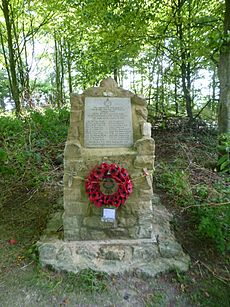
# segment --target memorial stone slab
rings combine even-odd
[[[131,147],[133,144],[133,133],[132,122],[131,103],[130,98],[108,97],[85,97],[85,107],[84,130],[84,143],[85,147]]]

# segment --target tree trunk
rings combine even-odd
[[[71,47],[69,41],[67,44],[67,61],[68,75],[68,79],[69,93],[70,95],[73,91],[72,82],[71,65],[72,64],[71,61],[72,63],[71,59]]]
[[[118,85],[118,70],[116,67],[113,71],[114,79]]]
[[[219,63],[219,71],[218,69],[220,84],[220,96],[218,116],[218,121],[219,133],[230,133],[230,43],[229,39],[230,27],[230,0],[225,0],[225,9],[224,28],[225,40],[221,48]]]
[[[10,80],[11,80],[10,84],[12,96],[15,103],[16,110],[16,114],[19,115],[21,111],[21,107],[19,90],[18,86],[16,69],[16,65],[15,54],[13,46],[12,27],[12,23],[10,19],[9,4],[9,0],[2,0],[2,8],[4,16],[6,26],[7,34],[7,40],[9,56],[9,64]]]
[[[214,67],[212,77],[212,98],[211,109],[215,114],[216,112],[216,67]]]
[[[177,116],[179,113],[179,105],[177,99],[178,94],[177,91],[177,78],[175,75],[174,84],[174,96],[175,108],[175,112]]]
[[[59,53],[58,42],[56,36],[56,32],[54,36],[55,50],[55,74],[56,92],[56,100],[55,105],[56,103],[59,109],[61,104],[60,89],[60,81],[61,77],[60,66],[60,62]]]
[[[65,72],[64,70],[63,53],[63,44],[61,40],[60,42],[60,49],[59,53],[60,61],[60,67],[61,73],[60,78],[61,76],[60,81],[60,92],[61,104],[63,105],[65,100],[64,93],[65,95],[64,88],[64,76]]]
[[[177,11],[177,32],[180,44],[180,52],[181,66],[180,64],[181,73],[182,87],[184,96],[185,104],[187,115],[189,118],[190,123],[192,122],[193,118],[192,101],[191,92],[191,76],[190,59],[190,55],[189,46],[187,46],[185,37],[184,36],[184,30],[182,22],[181,11],[182,7],[185,2],[180,0],[178,0]],[[188,30],[188,42],[189,40],[191,23],[190,25],[190,21],[188,25],[187,24]],[[190,9],[191,9],[189,4],[189,15],[190,13]]]

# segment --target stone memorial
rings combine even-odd
[[[151,137],[151,126],[147,121],[147,110],[145,100],[129,91],[119,88],[113,79],[107,78],[101,82],[100,87],[89,88],[81,95],[73,94],[71,98],[71,108],[70,125],[64,155],[64,214],[57,213],[48,225],[46,233],[38,243],[41,265],[51,265],[54,269],[75,272],[88,268],[109,273],[120,273],[128,271],[143,273],[153,276],[158,273],[168,270],[175,269],[184,271],[188,269],[189,257],[185,255],[181,247],[176,241],[170,229],[170,215],[160,203],[158,196],[153,193],[152,183],[154,164],[154,141]],[[63,238],[58,238],[57,229],[61,229],[59,225],[63,225]]]

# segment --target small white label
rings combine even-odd
[[[143,131],[142,132],[143,136],[150,137],[151,137],[151,123],[146,122],[146,123],[143,124]]]
[[[116,213],[115,209],[103,209],[103,215],[101,219],[102,221],[107,222],[111,222],[111,223],[115,222],[116,214]]]

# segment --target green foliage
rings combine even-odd
[[[166,294],[159,291],[154,291],[154,293],[150,295],[149,294],[148,300],[145,306],[147,307],[151,307],[153,306],[158,307],[165,306],[166,302],[165,304],[166,298]]]
[[[194,187],[191,184],[189,180],[189,173],[182,169],[178,169],[178,164],[168,165],[161,163],[157,169],[156,174],[156,182],[157,186],[164,189],[170,197],[171,201],[177,206],[183,206],[191,214],[191,219],[195,225],[196,234],[201,238],[206,239],[210,239],[215,245],[220,252],[226,252],[230,250],[230,202],[229,204],[230,194],[229,183],[223,179],[221,183],[210,185],[202,183],[198,184]]]
[[[194,304],[194,306],[210,307],[225,306],[229,306],[230,297],[229,293],[229,286],[224,284],[216,278],[210,277],[209,279],[201,281],[199,285],[192,294],[191,297],[192,301]]]
[[[219,139],[219,145],[217,148],[219,153],[218,164],[217,164],[220,171],[222,172],[226,172],[230,173],[230,133],[224,133],[226,134],[222,134]]]
[[[230,201],[229,203],[230,195],[230,190],[227,182],[223,182],[212,186],[202,185],[198,185],[194,191],[194,195],[197,200],[197,205],[193,212],[196,216],[198,221],[198,226],[197,230],[201,237],[210,239],[214,242],[218,249],[218,250],[222,252],[230,250]]]
[[[25,114],[22,119],[18,119],[9,114],[0,116],[0,133],[1,137],[0,142],[0,170],[2,174],[0,181],[3,189],[1,196],[7,191],[6,186],[10,187],[10,183],[24,182],[24,186],[33,187],[37,187],[45,181],[53,180],[49,173],[50,171],[62,163],[62,159],[59,156],[63,154],[64,144],[67,136],[67,132],[69,116],[69,111],[65,107],[59,110],[55,109],[47,109],[44,111],[31,111]]]
[[[193,203],[193,197],[190,185],[189,186],[188,175],[183,169],[177,168],[176,164],[172,165],[168,165],[164,163],[160,163],[158,167],[155,174],[157,179],[157,186],[166,190],[168,194],[172,196],[177,204],[183,206]]]

